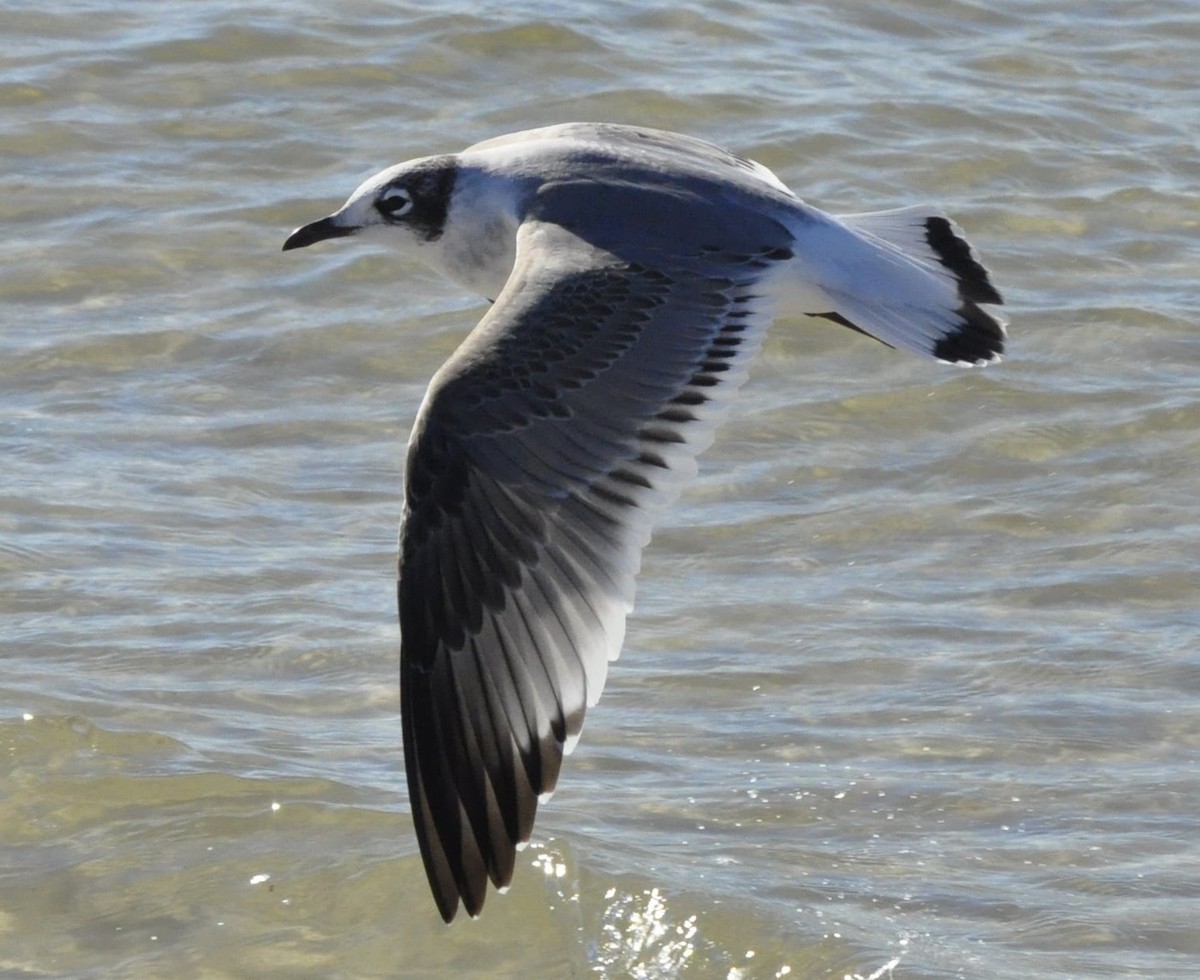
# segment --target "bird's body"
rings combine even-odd
[[[428,877],[443,919],[453,919],[460,899],[473,916],[483,904],[488,878],[499,888],[510,882],[516,850],[530,835],[538,798],[548,795],[621,646],[641,556],[655,519],[692,473],[776,313],[823,316],[899,348],[953,362],[980,365],[998,357],[1003,345],[1003,322],[980,306],[1001,299],[956,227],[939,212],[919,208],[835,218],[800,202],[768,169],[699,140],[645,128],[575,123],[501,137],[454,155],[424,158],[387,169],[361,185],[338,213],[294,231],[284,249],[370,230],[388,230],[430,266],[494,304],[430,384],[409,443],[400,567],[401,689],[406,766],[414,820]]]

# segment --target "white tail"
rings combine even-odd
[[[806,209],[807,221],[794,226],[796,256],[793,266],[805,283],[793,293],[803,312],[830,319],[870,336],[887,345],[953,363],[973,365],[997,361],[1004,348],[1005,320],[980,304],[1001,305],[1002,299],[959,227],[940,211],[921,206],[896,210],[831,217]]]

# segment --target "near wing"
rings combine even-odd
[[[695,470],[695,456],[709,444],[723,407],[740,384],[770,317],[754,287],[770,264],[789,257],[787,233],[770,221],[748,217],[727,249],[705,243],[731,239],[730,229],[708,229],[704,215],[723,225],[719,207],[663,200],[619,223],[593,220],[588,242],[552,220],[553,194],[538,215],[521,226],[514,272],[494,306],[432,382],[409,444],[399,586],[402,640],[401,685],[405,761],[414,820],[428,878],[443,919],[451,921],[461,900],[472,916],[481,910],[489,877],[501,889],[511,881],[517,845],[529,840],[538,798],[554,789],[562,758],[579,735],[586,706],[598,701],[610,661],[619,654],[640,560],[656,517]],[[682,230],[659,227],[670,211],[681,216]],[[657,242],[629,249],[617,242]]]

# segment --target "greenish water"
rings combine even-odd
[[[987,978],[1194,977],[1200,775],[1198,277],[1197,51],[1200,14],[1191,3],[865,3],[511,4],[236,5],[216,3],[6,5],[0,61],[0,302],[0,975],[16,977],[804,977]],[[371,245],[280,255],[288,230],[333,208],[359,180],[392,162],[570,118],[640,122],[708,137],[763,161],[813,204],[839,212],[938,202],[958,218],[995,272],[1013,317],[1011,355],[997,368],[971,373],[917,362],[823,323],[780,323],[694,484],[649,548],[624,650],[506,896],[490,898],[482,919],[443,928],[427,892],[402,786],[393,582],[404,441],[426,382],[481,312],[451,286]]]

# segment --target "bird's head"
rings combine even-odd
[[[459,168],[452,156],[424,158],[400,164],[380,172],[362,183],[339,210],[328,216],[295,229],[282,246],[284,251],[305,247],[327,239],[344,237],[378,229],[387,232],[392,241],[401,245],[421,245],[436,241],[442,236]]]

